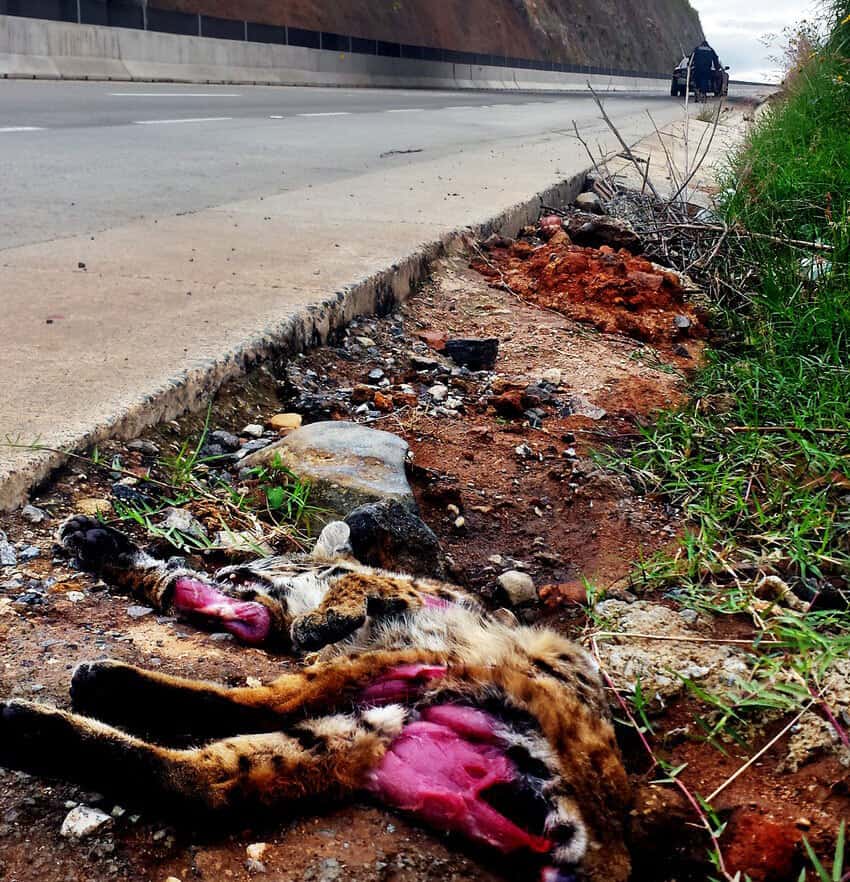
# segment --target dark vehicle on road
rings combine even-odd
[[[692,62],[693,54],[683,57],[673,71],[671,85],[671,97],[684,97],[689,84],[691,94],[699,96],[699,81],[692,66],[689,81],[688,69]],[[718,61],[715,68],[709,72],[709,79],[705,94],[712,94],[717,97],[728,95],[729,79],[728,66],[723,66]]]

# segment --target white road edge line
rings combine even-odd
[[[167,92],[163,93],[143,92],[113,92],[108,94],[112,97],[181,97],[204,98],[230,98],[241,97],[241,93],[175,93]]]
[[[350,115],[350,112],[309,112],[305,113],[300,113],[296,116],[303,117],[330,117],[337,116]]]
[[[409,113],[424,112],[424,108],[403,108],[399,109],[391,109],[384,111],[390,113]]]
[[[28,132],[39,131],[43,131],[44,127],[24,126],[11,126],[7,127],[0,127],[0,133]]]
[[[209,117],[207,118],[191,118],[171,119],[149,120],[133,121],[133,124],[140,125],[174,124],[185,123],[196,123],[218,121],[226,121],[234,119],[230,117]]]

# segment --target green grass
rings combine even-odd
[[[728,188],[736,190],[725,207],[728,219],[756,232],[821,242],[831,248],[817,278],[811,278],[810,252],[755,240],[747,241],[735,272],[741,277],[748,271],[746,294],[723,303],[720,321],[725,343],[709,352],[707,364],[693,383],[693,401],[684,409],[664,414],[629,453],[627,469],[635,482],[648,493],[661,491],[681,505],[692,529],[677,560],[652,561],[644,566],[645,575],[706,584],[727,567],[770,565],[785,579],[808,582],[815,591],[820,578],[850,575],[850,429],[850,124],[850,87],[839,71],[850,77],[850,64],[831,51],[811,63],[798,79],[793,94],[769,113],[730,168]]]
[[[838,0],[826,7],[837,23],[832,36],[796,77],[786,96],[765,113],[742,152],[731,159],[724,184],[726,222],[764,235],[820,243],[821,251],[744,238],[719,261],[727,298],[716,306],[718,338],[692,385],[692,398],[682,409],[665,413],[615,460],[643,492],[661,495],[681,507],[687,532],[677,552],[639,562],[637,576],[650,586],[671,588],[677,597],[716,614],[746,614],[756,626],[757,641],[750,656],[747,676],[711,694],[695,683],[684,684],[707,709],[699,724],[707,741],[717,745],[730,738],[745,744],[753,723],[794,713],[811,704],[829,718],[820,693],[824,676],[835,661],[850,654],[850,617],[845,613],[800,613],[775,607],[765,612],[755,590],[761,575],[776,574],[801,595],[811,596],[831,584],[850,581],[850,145],[850,0]]]

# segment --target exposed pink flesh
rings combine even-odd
[[[245,642],[251,644],[261,644],[266,640],[271,629],[271,616],[266,607],[259,603],[239,601],[224,594],[207,584],[195,579],[184,577],[175,582],[173,598],[173,606],[177,613],[201,618],[210,623],[220,623],[223,628]]]
[[[402,702],[414,699],[422,693],[431,679],[439,679],[445,675],[447,667],[439,665],[411,664],[394,667],[386,672],[361,691],[360,698],[367,705],[382,705],[401,701]]]
[[[496,720],[479,710],[450,706],[437,706],[426,712],[433,721],[423,720],[407,725],[391,745],[381,762],[370,774],[367,786],[370,791],[392,807],[409,812],[435,828],[459,833],[506,853],[524,849],[539,853],[548,852],[553,845],[549,840],[525,831],[490,806],[480,795],[495,784],[508,784],[516,778],[516,768],[497,746],[486,741],[494,739]]]
[[[425,595],[423,599],[423,605],[427,608],[436,608],[445,609],[454,605],[453,603],[445,599],[433,596],[434,595]]]

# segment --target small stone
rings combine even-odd
[[[676,329],[680,331],[686,331],[690,329],[693,323],[688,316],[679,314],[679,315],[674,316],[673,322]]]
[[[14,547],[8,541],[5,533],[0,530],[0,566],[15,566],[17,562],[17,556]]]
[[[267,447],[275,440],[271,438],[256,438],[256,439],[246,442],[235,455],[237,460],[242,459]]]
[[[153,608],[140,605],[132,605],[127,608],[127,614],[130,618],[137,619],[144,617],[153,613],[154,612]]]
[[[504,564],[504,559],[500,554],[495,554],[488,557],[488,562],[495,566],[500,567]]]
[[[447,512],[451,515],[456,517],[460,515],[460,508],[456,505],[450,502],[446,507]]]
[[[150,440],[142,439],[135,439],[127,443],[127,449],[141,453],[145,455],[154,456],[160,452],[159,446]]]
[[[38,524],[48,519],[47,513],[43,510],[31,504],[26,504],[21,510],[22,517],[34,524]]]
[[[690,625],[694,625],[698,622],[699,615],[697,610],[688,608],[679,610],[679,617],[686,623]]]
[[[85,593],[78,591],[69,591],[64,594],[64,598],[70,602],[75,603],[81,602],[85,600]]]
[[[591,192],[582,193],[576,198],[575,203],[576,207],[583,211],[589,212],[595,214],[604,214],[604,208],[601,198],[595,193]]]
[[[214,642],[220,643],[227,642],[232,642],[234,639],[233,635],[227,632],[216,632],[209,635],[209,639]]]
[[[394,409],[393,399],[389,396],[380,392],[376,392],[373,399],[374,407],[381,412],[388,413]]]
[[[209,441],[220,446],[228,451],[235,451],[239,449],[239,438],[233,433],[223,430],[215,430],[209,434]]]
[[[445,401],[445,407],[449,409],[455,410],[463,405],[463,400],[454,396],[448,396]]]
[[[430,371],[439,369],[441,367],[441,363],[436,359],[429,357],[425,357],[414,354],[411,357],[411,365],[415,371]]]
[[[529,457],[533,455],[533,450],[527,443],[523,443],[515,448],[515,452],[518,457],[524,459]]]
[[[577,580],[569,582],[545,585],[540,588],[539,593],[540,599],[549,606],[578,606],[587,604],[587,590],[583,581]]]
[[[116,819],[123,817],[126,813],[126,809],[119,805],[115,805],[111,812],[111,816]]]
[[[582,416],[594,420],[599,420],[605,417],[607,413],[604,409],[594,404],[583,395],[577,394],[570,397],[567,402],[567,406],[570,414]]]
[[[490,403],[498,415],[505,419],[511,419],[523,416],[525,410],[522,391],[517,389],[510,389],[490,399]]]
[[[456,364],[466,367],[473,371],[492,370],[495,366],[498,354],[499,342],[497,338],[459,338],[446,341],[444,351]]]
[[[42,551],[36,546],[29,545],[20,550],[19,555],[21,561],[28,561],[40,557]]]
[[[262,437],[264,432],[264,427],[258,424],[248,424],[242,429],[240,434],[244,437],[248,437],[258,439]]]
[[[375,368],[370,371],[368,375],[368,379],[373,383],[380,381],[384,376],[384,371],[380,368]]]
[[[805,830],[810,829],[812,823],[810,819],[803,817],[799,817],[795,822],[795,826],[801,829]]]
[[[444,401],[448,395],[448,388],[445,384],[438,383],[428,389],[429,394],[435,401],[440,402]]]
[[[74,507],[77,513],[90,516],[95,516],[99,514],[109,514],[112,510],[112,503],[107,499],[91,497],[77,500]]]
[[[279,431],[287,431],[299,428],[302,424],[302,416],[297,413],[282,413],[272,416],[269,422],[270,427]]]
[[[563,375],[561,370],[557,368],[549,368],[540,375],[540,381],[557,388],[561,385]]]
[[[190,535],[203,539],[207,538],[207,532],[201,523],[186,509],[172,507],[167,510],[167,515],[163,522],[162,526],[168,530],[175,530],[185,535]]]
[[[264,842],[251,843],[246,848],[246,853],[248,858],[252,860],[258,861],[262,860],[268,848],[268,844]]]
[[[96,833],[108,825],[112,823],[112,817],[101,811],[82,804],[72,809],[65,818],[60,829],[60,835],[67,838],[80,840]]]
[[[459,516],[454,520],[453,525],[456,530],[462,530],[465,528],[466,524],[465,518],[463,516]]]
[[[417,336],[425,342],[428,346],[436,351],[442,351],[445,347],[447,340],[447,336],[445,332],[441,331],[427,329],[419,332]]]
[[[170,876],[166,878],[165,882],[182,882],[182,880],[177,877],[173,876]]]
[[[376,346],[376,342],[372,338],[365,336],[359,336],[355,337],[355,341],[361,346],[366,349],[371,348]]]
[[[515,570],[509,570],[501,575],[497,580],[500,587],[505,591],[513,605],[518,605],[535,600],[537,596],[533,580],[528,574]]]

